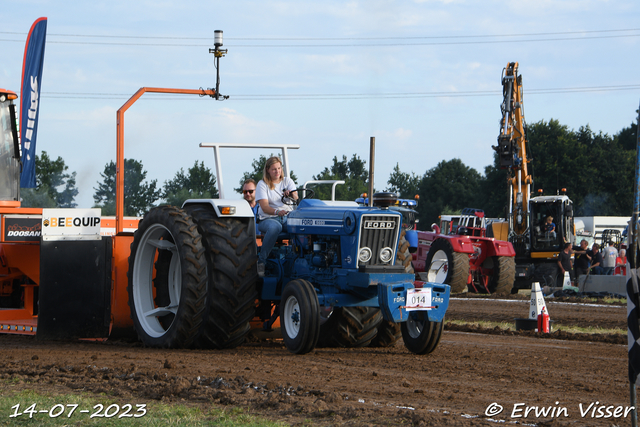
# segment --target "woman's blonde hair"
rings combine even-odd
[[[268,170],[276,163],[280,163],[282,168],[282,162],[280,158],[276,156],[272,156],[266,161],[265,166],[263,172],[263,179],[270,189],[273,190],[274,188],[274,183],[269,175]],[[282,169],[280,179],[283,179],[284,175],[284,171]]]

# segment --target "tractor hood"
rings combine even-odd
[[[359,206],[354,202],[335,202],[312,199],[303,199],[297,208],[288,215],[287,224],[288,231],[292,233],[334,235],[350,235],[356,230],[356,226],[361,223],[362,216],[366,216],[371,223],[366,228],[394,229],[398,220],[401,216],[398,212],[386,209],[363,207]],[[385,218],[392,220],[388,222]]]

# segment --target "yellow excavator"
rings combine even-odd
[[[497,238],[511,242],[516,252],[516,278],[512,292],[516,292],[520,289],[530,289],[533,282],[539,282],[541,286],[562,286],[563,277],[558,272],[557,258],[565,242],[575,243],[573,212],[573,203],[562,189],[562,194],[550,195],[542,195],[542,190],[538,190],[538,196],[531,197],[534,181],[528,166],[531,161],[529,150],[524,116],[522,76],[518,74],[518,62],[509,62],[502,73],[503,101],[501,106],[502,116],[497,146],[492,147],[498,153],[500,169],[508,169],[509,202],[506,222],[493,224],[493,235]]]

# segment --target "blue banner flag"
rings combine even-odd
[[[20,111],[21,157],[22,164],[21,181],[21,188],[36,188],[35,164],[37,127],[39,115],[39,103],[46,37],[47,17],[41,17],[34,22],[29,32],[26,43],[23,64],[21,91]]]

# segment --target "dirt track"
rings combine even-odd
[[[292,355],[277,341],[248,344],[233,350],[217,351],[191,350],[163,350],[143,348],[138,344],[114,341],[102,343],[43,343],[30,338],[0,335],[3,357],[0,363],[0,379],[12,379],[5,390],[26,388],[54,392],[110,392],[128,403],[143,403],[158,399],[183,404],[250,406],[252,412],[291,424],[322,425],[389,425],[394,424],[435,426],[454,425],[475,426],[496,424],[484,415],[494,401],[505,409],[492,419],[527,425],[562,426],[567,425],[630,425],[630,418],[593,418],[591,410],[583,417],[579,411],[598,401],[599,405],[629,406],[626,344],[540,338],[532,333],[499,335],[471,333],[445,330],[439,346],[430,356],[416,356],[408,352],[401,343],[390,349],[318,349],[305,356]],[[555,304],[548,301],[551,318],[558,324],[597,324],[608,327],[626,328],[626,307],[604,307],[595,305]],[[452,300],[448,319],[484,319],[512,321],[514,317],[526,317],[528,301],[481,301],[472,298]],[[533,411],[524,419],[525,406],[556,408],[554,413],[537,417]]]

